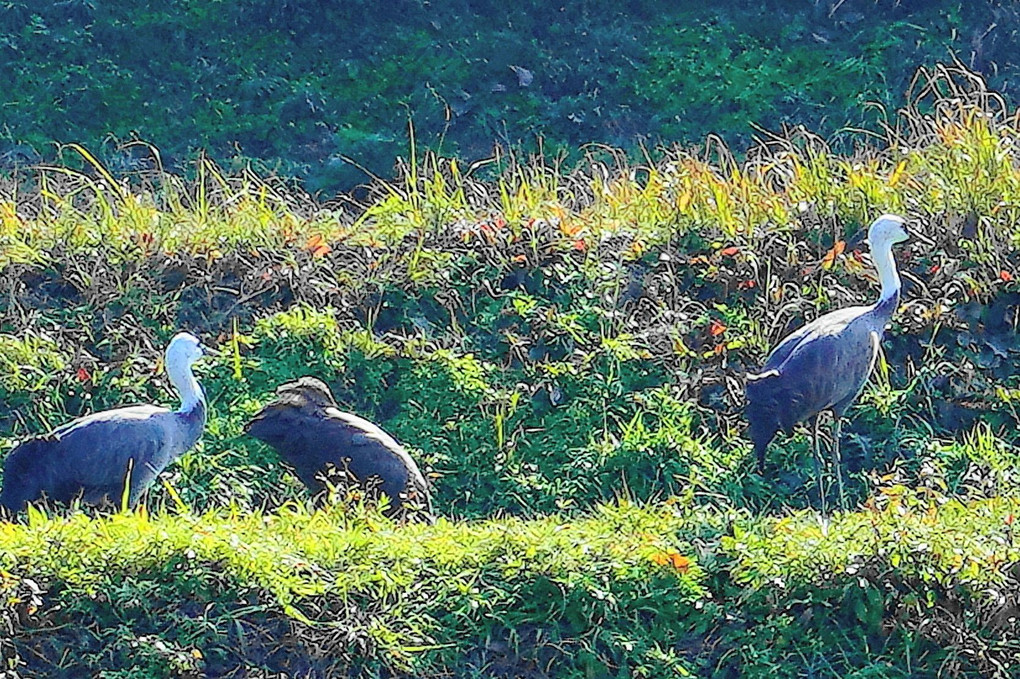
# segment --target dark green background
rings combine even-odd
[[[201,148],[224,165],[254,158],[262,170],[306,179],[309,190],[335,192],[369,180],[346,156],[372,173],[390,176],[397,156],[407,154],[409,118],[421,144],[468,160],[491,156],[494,144],[533,151],[541,138],[547,154],[601,142],[634,152],[663,143],[697,144],[716,132],[738,151],[748,144],[755,124],[774,131],[784,124],[801,124],[828,137],[849,125],[876,129],[884,113],[866,102],[880,102],[890,112],[901,103],[915,68],[958,57],[1008,94],[1015,78],[1017,11],[1010,2],[933,2],[766,0],[713,3],[592,0],[568,3],[418,0],[323,2],[308,0],[174,0],[170,2],[67,0],[64,2],[0,2],[0,166],[22,165],[57,155],[56,142],[83,142],[116,170],[131,170],[146,152],[115,153],[118,142],[141,138],[157,146],[168,166],[184,164]],[[534,79],[525,88],[512,66],[528,69]]]

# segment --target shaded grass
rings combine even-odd
[[[437,7],[414,1],[402,3],[398,16],[367,1],[337,7],[308,6],[299,16],[266,6],[155,6],[125,1],[116,6],[12,5],[2,19],[10,61],[3,98],[7,127],[0,135],[0,160],[15,164],[51,154],[53,140],[85,140],[107,160],[126,168],[151,164],[133,141],[137,136],[162,142],[159,162],[182,163],[199,146],[224,163],[252,157],[288,176],[305,176],[314,190],[348,188],[367,178],[360,168],[389,177],[395,156],[403,151],[407,118],[415,119],[420,145],[474,160],[491,152],[492,144],[571,151],[592,141],[626,148],[639,158],[642,140],[691,142],[715,131],[741,149],[754,132],[751,122],[772,130],[803,123],[827,136],[847,125],[872,127],[886,115],[868,102],[894,107],[917,65],[954,55],[991,76],[998,87],[1012,88],[1017,66],[1010,44],[1019,19],[1011,6],[991,1],[912,7],[855,0],[825,7],[781,0],[705,6],[639,2],[625,6],[590,0],[568,11],[535,3],[522,12],[489,2]],[[150,46],[171,44],[179,48],[156,54]],[[525,85],[516,75],[523,67],[533,80]],[[90,92],[90,97],[66,97],[61,92]],[[130,145],[118,153],[118,139]]]

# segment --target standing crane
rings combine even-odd
[[[824,410],[831,410],[835,419],[831,451],[841,502],[845,507],[845,500],[840,455],[841,418],[861,392],[875,365],[885,328],[898,305],[901,285],[892,250],[893,246],[909,239],[902,217],[886,214],[876,219],[869,229],[868,236],[872,257],[880,278],[881,292],[877,302],[868,306],[856,306],[827,313],[790,334],[773,349],[759,374],[748,374],[746,388],[749,429],[760,471],[764,469],[766,449],[780,429],[789,434],[796,423],[814,418],[814,441],[815,469],[824,510],[824,495],[820,470],[819,417]]]
[[[96,505],[111,502],[119,506],[127,483],[129,506],[134,507],[143,493],[166,466],[192,448],[201,436],[206,420],[205,396],[192,371],[193,364],[203,355],[205,347],[191,334],[182,331],[173,337],[165,352],[165,368],[171,383],[180,396],[182,406],[176,412],[156,405],[136,405],[94,413],[69,422],[46,434],[25,440],[11,451],[5,462],[0,507],[11,516],[24,509],[28,503],[43,499],[67,503],[79,497],[87,504]]]
[[[323,480],[330,472],[338,473],[336,479],[385,494],[390,500],[388,515],[402,515],[407,508],[415,507],[427,513],[427,518],[431,518],[432,508],[425,478],[414,461],[403,446],[376,425],[356,415],[340,411],[327,385],[315,377],[303,377],[276,388],[277,399],[263,408],[245,427],[246,433],[272,446],[285,462],[293,467],[298,477],[314,495],[326,490]]]

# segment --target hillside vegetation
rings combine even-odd
[[[212,414],[203,442],[173,466],[134,514],[33,511],[22,524],[0,525],[0,650],[7,673],[28,676],[288,676],[769,677],[976,676],[1015,672],[1020,559],[1013,528],[1020,501],[1017,447],[1020,190],[1020,121],[974,74],[941,68],[920,75],[911,103],[884,132],[848,157],[806,132],[772,139],[738,162],[717,142],[695,152],[672,148],[640,165],[609,149],[591,150],[582,170],[568,173],[544,158],[498,157],[485,166],[411,153],[399,182],[373,185],[365,200],[324,203],[248,172],[230,174],[199,158],[192,180],[161,172],[115,175],[77,146],[83,172],[58,165],[3,179],[0,198],[0,450],[79,414],[134,401],[173,402],[158,357],[173,332],[187,328],[223,351],[199,369]],[[808,436],[783,437],[771,450],[765,475],[755,473],[741,415],[743,377],[788,330],[832,308],[873,299],[877,293],[863,237],[868,222],[885,210],[905,215],[917,237],[897,252],[906,288],[878,370],[843,431],[852,510],[820,518]],[[242,425],[283,381],[305,373],[321,376],[346,406],[379,423],[409,446],[434,484],[435,525],[396,525],[366,506],[342,501],[317,511],[269,449],[242,434]]]
[[[651,147],[663,141],[696,144],[713,132],[742,153],[757,125],[772,131],[800,124],[826,137],[848,126],[877,130],[899,104],[916,67],[957,57],[1008,95],[1015,94],[1019,68],[1015,50],[1020,20],[1015,4],[998,0],[729,0],[719,3],[583,0],[568,3],[416,0],[321,2],[317,0],[181,1],[154,4],[146,0],[38,2],[9,0],[0,13],[0,97],[4,118],[0,133],[0,168],[62,156],[54,143],[83,142],[108,165],[130,169],[148,160],[144,154],[115,154],[118,144],[140,139],[158,142],[165,166],[179,169],[201,148],[222,164],[247,157],[286,177],[304,177],[310,190],[334,193],[370,180],[368,173],[392,178],[394,158],[405,150],[408,119],[414,121],[421,146],[471,162],[492,154],[493,144],[568,153],[576,161],[584,144],[605,143],[639,157],[641,143]],[[75,163],[74,152],[66,152],[62,162]]]

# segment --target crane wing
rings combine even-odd
[[[349,441],[343,454],[351,460],[348,464],[350,471],[363,480],[371,476],[379,476],[383,481],[382,489],[394,497],[403,490],[407,483],[418,471],[416,465],[404,447],[391,436],[373,423],[351,413],[343,412],[335,408],[326,408],[326,415],[332,426],[342,428],[344,432],[343,438]]]
[[[775,369],[779,370],[800,345],[810,342],[815,338],[828,335],[837,335],[843,332],[850,323],[868,311],[869,307],[862,307],[858,306],[834,311],[826,314],[803,326],[784,338],[770,353],[762,369],[762,373]]]
[[[164,467],[169,459],[167,423],[171,411],[153,406],[135,406],[93,414],[70,422],[45,435],[25,441],[12,452],[5,465],[3,495],[19,508],[26,502],[40,499],[44,492],[52,500],[68,502],[81,494],[88,503],[96,503],[107,497],[115,504],[119,503],[125,479],[130,465],[132,486],[131,503],[135,501],[140,493]]]
[[[331,467],[350,474],[363,484],[375,477],[379,479],[378,490],[390,496],[393,507],[399,505],[402,497],[412,497],[427,506],[429,502],[425,479],[408,453],[395,439],[373,423],[356,415],[339,410],[326,388],[317,381],[304,383],[298,381],[277,389],[278,399],[264,408],[246,426],[247,433],[271,445],[294,470],[305,485],[314,492],[323,490],[321,475]]]

